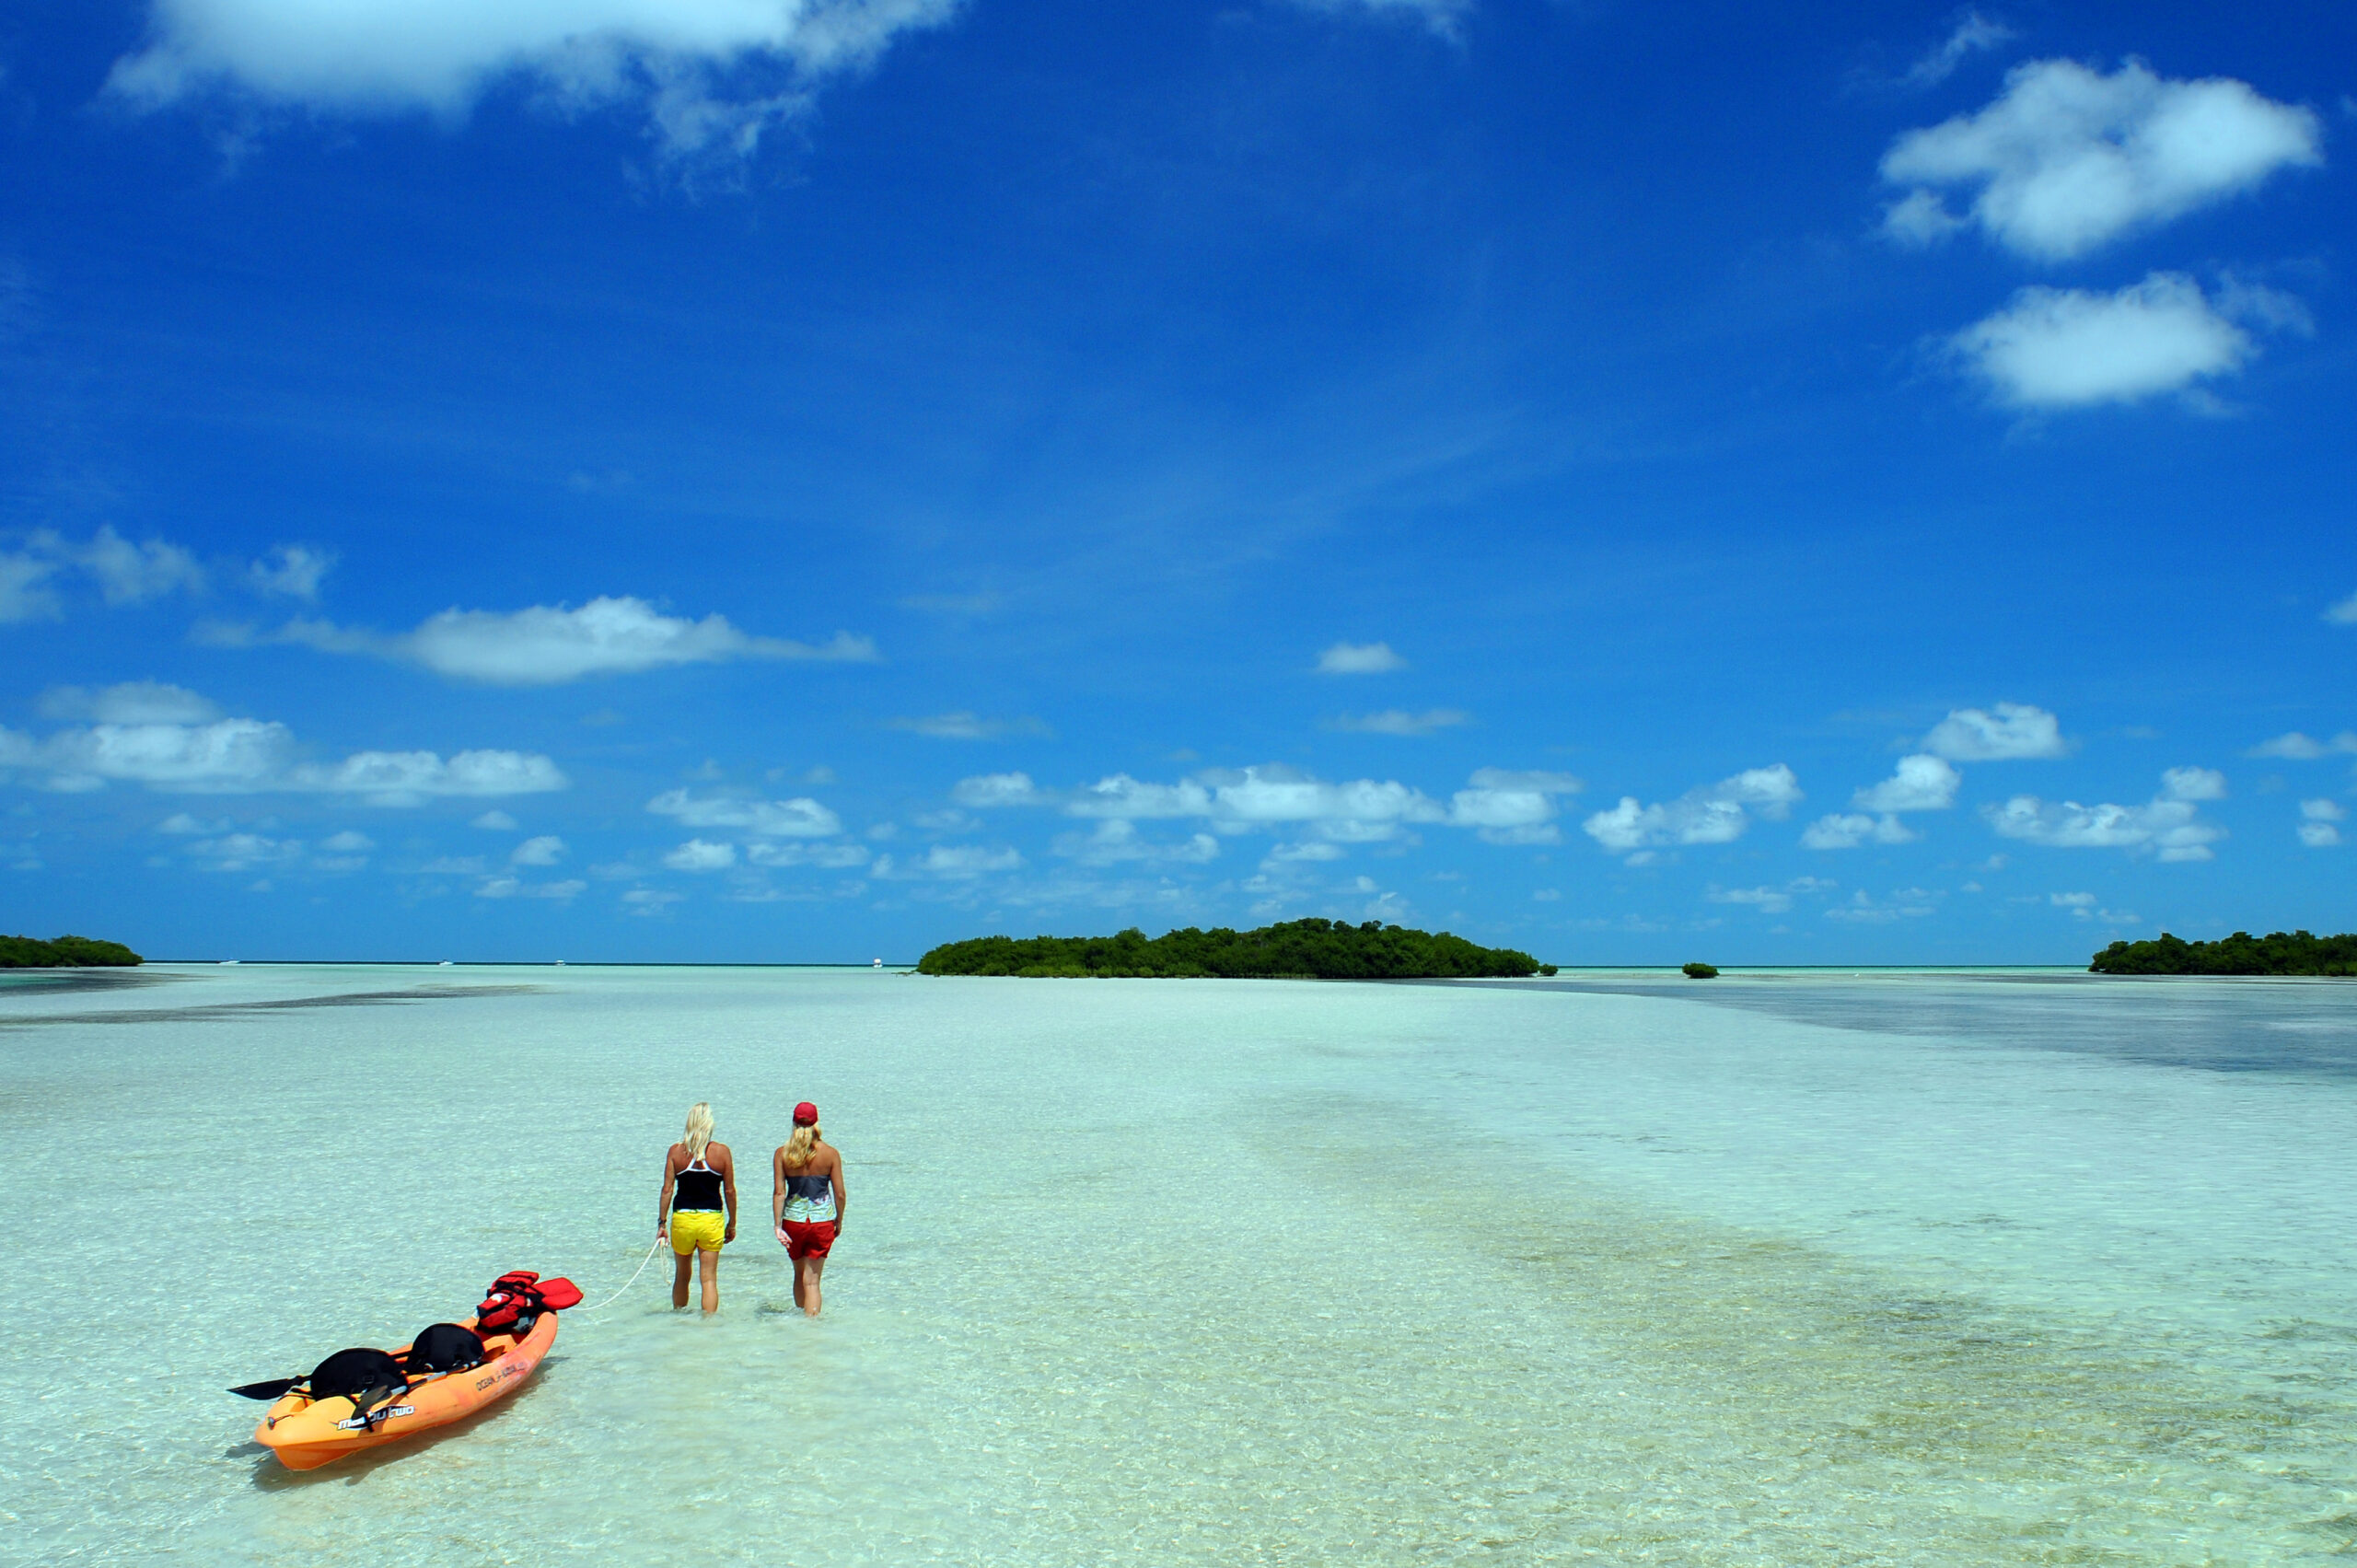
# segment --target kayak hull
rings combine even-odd
[[[560,1313],[542,1312],[529,1332],[520,1342],[496,1338],[486,1341],[487,1359],[468,1371],[413,1380],[408,1391],[390,1401],[391,1415],[354,1429],[340,1424],[354,1418],[354,1401],[340,1396],[316,1400],[301,1393],[290,1393],[274,1403],[255,1429],[255,1441],[272,1449],[285,1469],[309,1470],[347,1456],[448,1425],[489,1406],[518,1388],[546,1355],[557,1335]]]

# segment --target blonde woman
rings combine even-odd
[[[737,1226],[737,1199],[732,1155],[726,1144],[712,1141],[714,1118],[709,1103],[698,1102],[688,1112],[683,1140],[671,1145],[666,1156],[658,1205],[658,1239],[668,1235],[677,1260],[672,1296],[675,1310],[688,1306],[691,1257],[700,1265],[702,1311],[713,1313],[720,1304],[715,1274],[720,1249],[734,1238]]]
[[[787,1247],[795,1267],[793,1299],[810,1318],[819,1316],[821,1306],[820,1280],[829,1252],[840,1235],[847,1198],[840,1153],[824,1142],[816,1106],[803,1101],[794,1111],[795,1130],[787,1143],[777,1149],[773,1158],[773,1216],[778,1242]]]

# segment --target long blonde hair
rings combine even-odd
[[[798,1169],[808,1163],[814,1148],[824,1137],[819,1126],[816,1121],[795,1126],[781,1154],[782,1163],[790,1170]]]
[[[702,1158],[714,1129],[714,1119],[708,1102],[697,1102],[690,1109],[687,1115],[683,1143],[690,1165]]]

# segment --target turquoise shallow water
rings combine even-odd
[[[2277,1563],[2357,1554],[2357,987],[1799,977],[1715,989],[933,981],[863,971],[247,968],[149,972],[138,985],[0,994],[0,1099],[14,1261],[0,1290],[0,1556],[28,1562],[1053,1562]],[[648,1242],[659,1154],[697,1097],[755,1170],[799,1098],[815,1098],[850,1165],[853,1202],[819,1323],[790,1311],[787,1266],[758,1221],[724,1261],[722,1314],[673,1316],[656,1265],[618,1306],[569,1319],[545,1369],[493,1415],[447,1436],[294,1477],[247,1441],[256,1408],[219,1391],[459,1312],[504,1268],[569,1273],[597,1298],[626,1278]]]

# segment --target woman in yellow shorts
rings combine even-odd
[[[700,1263],[702,1311],[714,1312],[719,1305],[716,1272],[719,1251],[735,1236],[737,1203],[733,1160],[728,1145],[713,1142],[714,1118],[709,1103],[698,1102],[688,1112],[683,1141],[672,1144],[667,1154],[658,1204],[658,1238],[668,1236],[677,1259],[672,1297],[674,1309],[684,1309],[688,1303],[691,1256]]]

